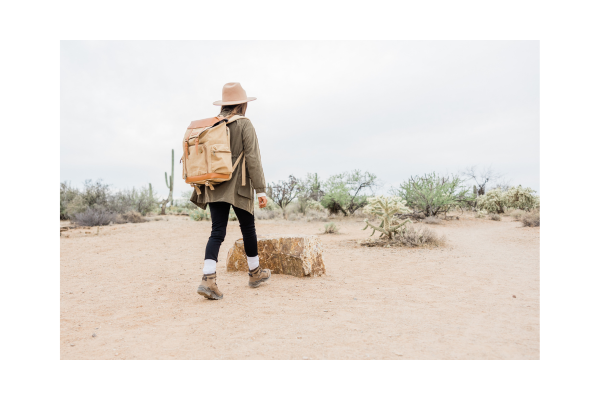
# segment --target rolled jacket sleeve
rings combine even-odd
[[[257,193],[264,193],[266,190],[266,184],[262,164],[258,140],[255,130],[250,120],[244,120],[245,124],[242,131],[242,137],[245,159],[248,174]]]

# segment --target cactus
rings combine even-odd
[[[172,168],[170,178],[167,178],[167,172],[165,172],[165,180],[166,184],[169,189],[169,196],[167,200],[171,202],[171,206],[173,206],[173,186],[174,166],[174,151],[172,148]]]
[[[371,236],[377,231],[381,232],[380,238],[386,236],[389,240],[393,239],[394,235],[402,233],[406,224],[413,222],[408,219],[401,223],[396,223],[399,222],[395,214],[400,213],[407,213],[411,211],[406,205],[406,201],[401,198],[396,196],[391,197],[379,196],[367,198],[368,205],[364,208],[364,212],[373,215],[381,219],[381,223],[377,226],[373,225],[366,218],[364,221],[366,225],[363,230],[370,228],[374,230]]]
[[[149,183],[149,197],[151,202],[154,202],[153,193],[152,185],[153,184]]]
[[[473,185],[473,194],[475,198],[476,198],[478,194],[476,185]]]

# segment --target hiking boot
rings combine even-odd
[[[255,269],[249,272],[248,274],[250,278],[249,279],[249,286],[253,288],[257,287],[262,283],[266,281],[270,278],[272,272],[268,269],[264,269],[264,271],[260,266]]]
[[[223,298],[223,294],[218,288],[216,281],[216,271],[215,273],[204,275],[203,276],[201,285],[197,288],[197,293],[207,298],[207,299],[218,300]]]

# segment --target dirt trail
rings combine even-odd
[[[225,273],[225,257],[234,240],[241,237],[237,222],[230,222],[227,237],[221,249],[217,281],[225,297],[220,301],[208,301],[194,292],[200,281],[204,246],[210,231],[210,221],[194,222],[185,217],[171,217],[167,220],[100,228],[99,235],[72,232],[61,240],[61,359],[531,359],[539,359],[539,228],[524,228],[507,218],[499,222],[464,218],[431,227],[448,238],[446,247],[437,249],[367,248],[356,245],[354,241],[368,236],[358,220],[336,221],[341,229],[338,235],[322,235],[327,276],[319,278],[301,278],[273,275],[269,283],[257,289],[248,288],[246,273]],[[290,221],[257,221],[258,234],[319,234],[325,224]]]

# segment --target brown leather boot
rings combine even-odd
[[[215,273],[204,275],[203,276],[201,285],[197,288],[197,293],[207,298],[207,299],[218,300],[223,298],[223,293],[219,289],[216,282],[216,271]]]
[[[250,270],[248,274],[249,276],[249,286],[253,288],[257,287],[262,283],[266,281],[270,278],[271,274],[271,272],[268,268],[263,270],[260,266],[255,269],[251,271]]]

